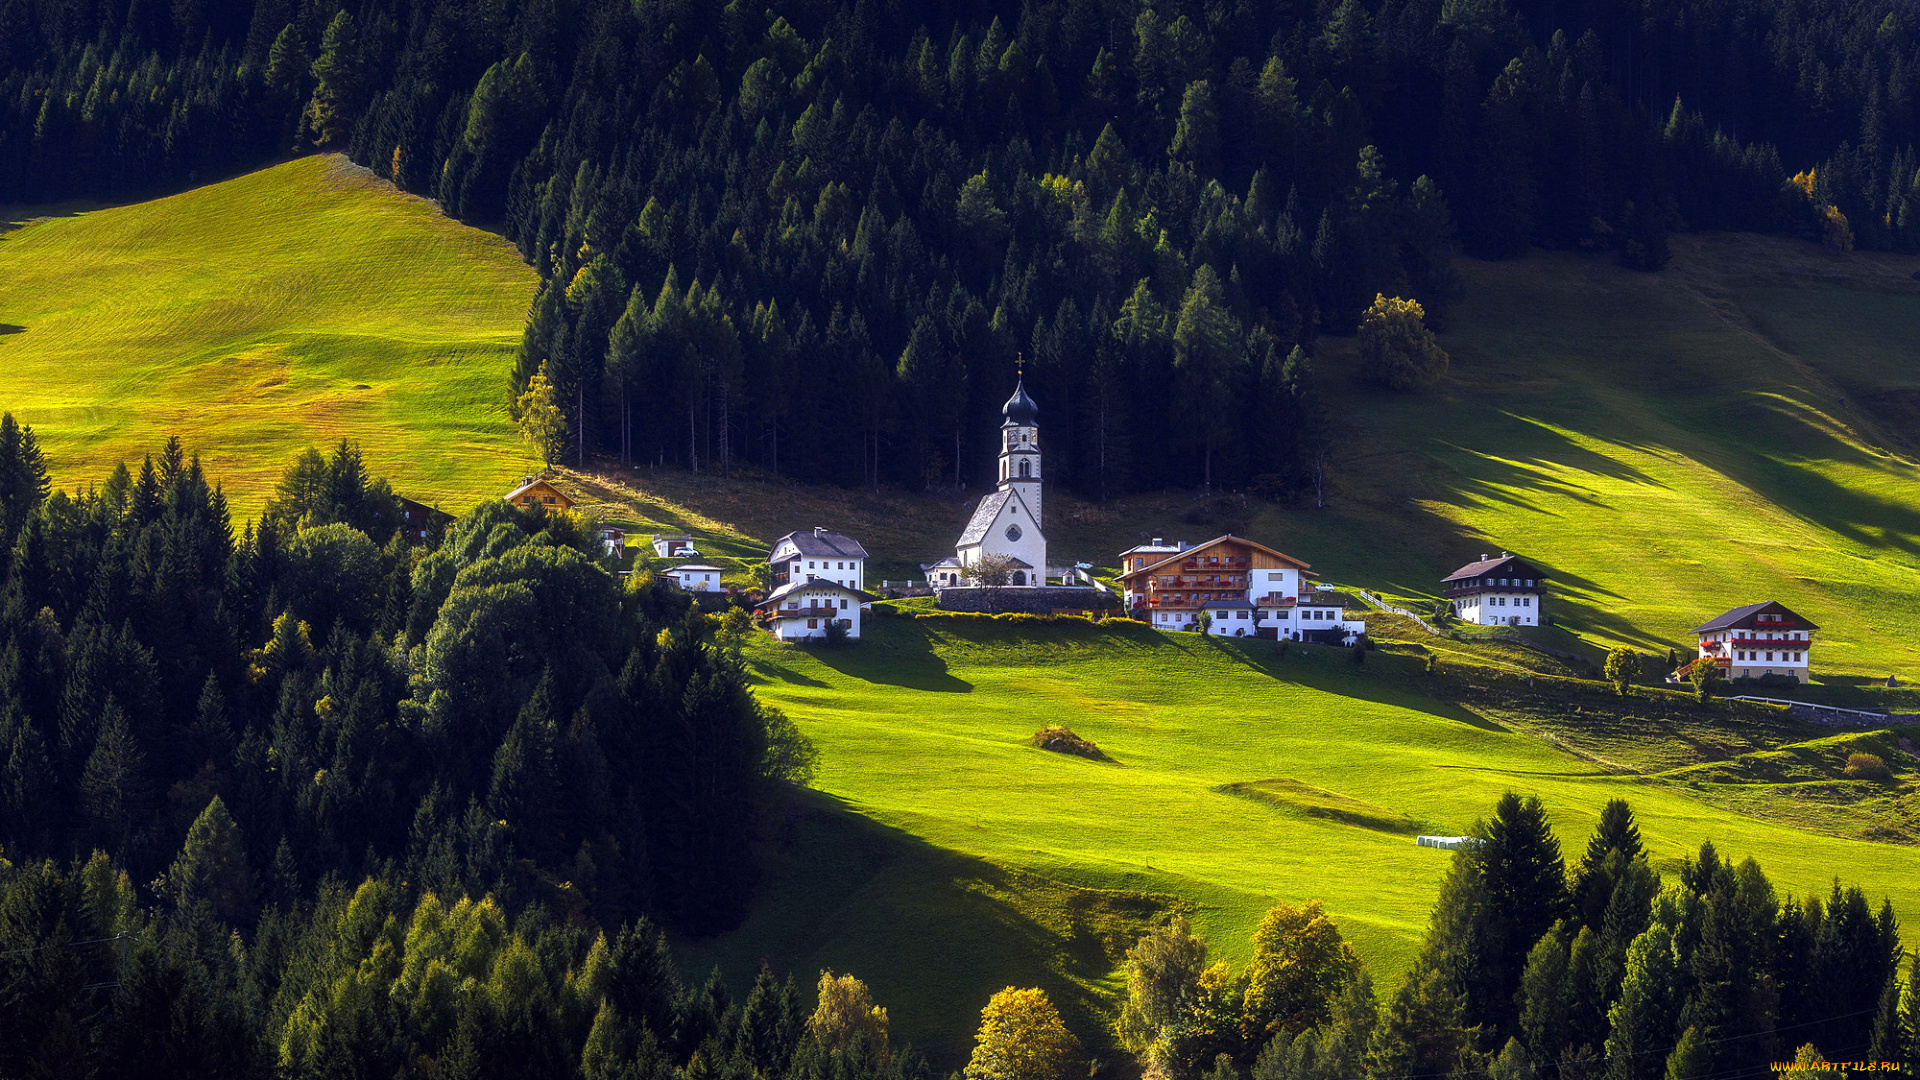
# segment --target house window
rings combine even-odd
[[[848,609],[849,602],[847,599],[843,598],[840,601],[840,606],[842,610]]]
[[[818,618],[808,618],[808,629],[818,629]]]

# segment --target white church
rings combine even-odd
[[[1003,409],[997,490],[981,499],[956,545],[956,556],[925,566],[930,586],[940,587],[969,585],[968,569],[985,556],[1008,556],[1010,572],[1007,584],[1019,586],[1046,584],[1048,547],[1043,531],[1042,462],[1038,433],[1038,407],[1024,389],[1022,377]]]

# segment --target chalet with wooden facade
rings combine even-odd
[[[876,598],[863,591],[829,580],[804,577],[774,589],[756,608],[775,636],[784,642],[826,638],[830,626],[836,622],[845,628],[849,641],[861,637],[862,607]]]
[[[1264,545],[1228,534],[1198,545],[1157,540],[1120,553],[1123,603],[1131,615],[1163,630],[1201,630],[1215,636],[1299,640],[1348,645],[1366,630],[1363,621],[1345,619],[1340,602],[1315,590],[1308,564]]]
[[[1465,565],[1443,579],[1443,596],[1452,603],[1455,615],[1463,622],[1479,625],[1542,626],[1542,601],[1544,597],[1546,576],[1539,568],[1508,552],[1502,552],[1498,558],[1483,555],[1479,560]]]
[[[1791,677],[1804,684],[1809,680],[1811,639],[1818,626],[1775,601],[1739,606],[1694,629],[1699,641],[1696,663],[1713,662],[1729,680],[1773,675]]]
[[[402,496],[397,496],[401,509],[402,529],[410,540],[425,540],[442,535],[447,527],[456,520],[455,516],[436,507]]]
[[[575,500],[563,493],[547,480],[540,478],[531,478],[525,483],[511,492],[504,498],[510,503],[525,508],[540,506],[549,512],[568,511],[576,505]]]

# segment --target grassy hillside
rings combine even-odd
[[[1049,549],[1059,557],[1105,564],[1142,534],[1199,540],[1232,529],[1304,558],[1326,577],[1403,597],[1432,597],[1441,575],[1486,551],[1521,551],[1555,573],[1551,614],[1601,646],[1623,642],[1654,650],[1690,645],[1690,627],[1739,603],[1779,598],[1824,627],[1814,655],[1817,676],[1857,684],[1893,675],[1920,681],[1920,475],[1911,448],[1920,444],[1920,360],[1912,351],[1920,316],[1919,258],[1863,254],[1841,257],[1796,241],[1745,236],[1679,237],[1672,266],[1660,275],[1629,272],[1598,256],[1546,252],[1506,263],[1462,262],[1468,286],[1441,339],[1454,358],[1452,377],[1429,395],[1390,395],[1353,384],[1350,340],[1323,339],[1320,371],[1336,419],[1328,509],[1282,508],[1230,494],[1150,493],[1099,505],[1049,493]],[[824,491],[773,482],[633,472],[624,480],[762,539],[808,524],[833,524],[865,539],[892,577],[948,552],[977,494]],[[976,452],[993,452],[984,432]]]
[[[153,202],[65,213],[18,209],[3,219],[20,226],[0,235],[0,360],[8,374],[0,405],[34,426],[62,487],[103,479],[118,459],[137,459],[175,432],[199,451],[242,515],[255,513],[284,465],[302,448],[346,437],[360,441],[371,467],[406,494],[458,510],[517,481],[533,464],[504,414],[504,378],[536,278],[508,242],[444,218],[432,204],[399,192],[337,156],[306,158]]]
[[[752,655],[760,696],[790,713],[822,749],[819,789],[903,838],[1081,889],[1179,897],[1195,906],[1195,923],[1220,954],[1243,959],[1253,925],[1270,903],[1322,898],[1375,971],[1389,982],[1410,962],[1450,856],[1414,845],[1412,831],[1461,833],[1508,789],[1542,797],[1569,856],[1576,857],[1608,798],[1632,802],[1655,864],[1669,870],[1707,838],[1732,857],[1756,856],[1783,892],[1823,891],[1836,875],[1891,898],[1905,925],[1920,925],[1920,850],[1810,832],[1807,821],[1766,822],[1723,808],[1655,775],[1676,765],[1803,737],[1788,729],[1718,733],[1660,720],[1661,708],[1590,733],[1576,754],[1506,720],[1426,695],[1409,660],[1376,655],[1360,670],[1343,650],[1232,643],[1150,631],[874,618],[868,640],[835,652],[762,644]],[[953,905],[956,949],[975,948],[961,891],[940,892],[921,874],[867,877],[833,920],[811,921],[784,913],[794,897],[778,888],[733,950],[857,970],[912,1018],[943,1014],[957,1024],[997,986],[997,971],[931,970],[895,952],[895,930],[940,894]],[[1046,724],[1067,724],[1113,758],[1100,762],[1032,749],[1024,740]],[[1090,962],[1060,952],[1048,979],[1091,1018],[1103,1006],[1085,988]],[[1617,762],[1600,760],[1610,742],[1626,747]],[[1023,927],[1014,903],[1004,925]],[[1636,769],[1633,754],[1661,759]],[[1033,948],[1059,947],[1041,934]]]

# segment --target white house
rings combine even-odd
[[[928,585],[935,588],[966,585],[965,568],[958,558],[950,556],[933,563],[920,565],[927,578]]]
[[[1003,408],[997,489],[980,500],[956,545],[955,568],[942,563],[926,567],[933,583],[966,584],[967,570],[984,556],[1006,556],[1013,571],[1008,585],[1044,585],[1047,573],[1046,542],[1043,531],[1042,474],[1037,422],[1038,408],[1024,390],[1023,378]],[[938,575],[950,579],[944,582],[933,581]]]
[[[836,581],[804,577],[776,588],[757,608],[776,637],[788,641],[825,638],[829,625],[836,622],[844,625],[849,640],[857,640],[861,635],[862,607],[875,599],[871,595]]]
[[[1811,637],[1819,627],[1778,603],[1770,601],[1738,607],[1694,629],[1698,639],[1698,662],[1716,663],[1727,679],[1758,678],[1768,675],[1791,676],[1803,684],[1809,682]]]
[[[776,588],[793,582],[816,578],[838,583],[856,591],[864,589],[864,562],[869,554],[860,543],[845,535],[818,526],[810,530],[790,532],[775,542],[769,557],[773,584]]]
[[[681,558],[697,556],[699,554],[695,549],[691,536],[684,533],[656,533],[652,535],[651,544],[655,557],[662,558]]]
[[[600,533],[601,544],[606,555],[615,558],[624,558],[626,547],[626,533],[624,529],[614,526],[602,526]]]
[[[1214,636],[1314,641],[1332,644],[1350,644],[1366,631],[1364,621],[1347,619],[1339,601],[1314,589],[1308,564],[1263,545],[1228,534],[1198,545],[1158,540],[1129,549],[1120,555],[1123,602],[1132,616],[1165,630],[1204,630]]]
[[[1453,603],[1454,612],[1461,621],[1478,625],[1541,626],[1545,576],[1538,568],[1505,551],[1497,558],[1483,556],[1480,560],[1467,564],[1443,579],[1444,597]]]
[[[667,569],[664,573],[673,579],[684,592],[715,592],[720,591],[721,568],[703,564],[684,564]]]

